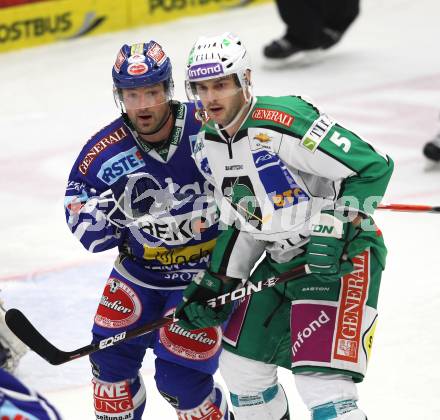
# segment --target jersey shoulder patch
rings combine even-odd
[[[318,147],[321,142],[329,132],[336,123],[332,118],[325,114],[320,114],[313,122],[310,126],[307,131],[301,139],[300,146],[305,149],[312,153],[314,153]]]
[[[86,175],[91,165],[101,154],[105,154],[107,149],[114,144],[118,143],[131,135],[129,130],[123,122],[122,118],[119,118],[92,136],[90,140],[87,142],[82,151],[78,163],[78,170],[82,175]]]
[[[302,138],[312,122],[319,116],[319,111],[314,106],[298,96],[281,96],[279,97],[257,97],[257,102],[248,119],[248,126],[265,126],[270,125],[276,130],[296,138]]]
[[[274,124],[287,129],[291,128],[295,120],[295,110],[286,99],[286,97],[257,97],[257,101],[249,117],[249,122],[253,125],[256,123],[273,125]]]

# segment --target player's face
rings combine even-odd
[[[155,85],[128,89],[122,89],[122,98],[127,115],[133,124],[136,130],[140,134],[147,134],[154,133],[163,123],[169,115],[169,100],[163,82]]]
[[[238,87],[233,76],[227,76],[220,78],[197,82],[196,83],[196,91],[198,96],[202,102],[203,106],[209,117],[211,119],[216,123],[226,127],[235,117],[246,103],[244,97],[242,88]]]

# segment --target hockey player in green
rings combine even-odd
[[[293,370],[298,391],[310,411],[312,420],[365,420],[367,415],[357,407],[356,383],[364,379],[377,319],[377,304],[381,274],[385,266],[386,250],[381,234],[370,216],[382,198],[393,169],[391,159],[300,97],[296,96],[256,97],[252,95],[250,66],[247,51],[237,37],[227,33],[211,38],[200,37],[190,52],[187,70],[187,94],[196,104],[205,123],[193,145],[193,154],[201,172],[214,185],[224,229],[217,242],[209,270],[194,280],[185,290],[184,297],[176,312],[182,326],[193,329],[222,324],[231,315],[223,340],[224,348],[220,360],[221,373],[230,391],[236,419],[278,420],[290,418],[286,396],[277,378],[277,365]],[[304,264],[309,273],[300,279],[278,285],[245,298],[233,310],[231,303],[216,311],[203,304],[207,299],[233,290],[244,278],[253,283]]]

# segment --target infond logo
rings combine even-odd
[[[206,77],[213,76],[218,76],[224,73],[222,65],[219,63],[208,63],[206,64],[202,64],[193,66],[189,68],[188,72],[189,80],[193,80]]]
[[[306,327],[301,331],[298,332],[296,339],[292,344],[292,351],[294,357],[298,351],[301,347],[305,340],[309,339],[313,334],[315,332],[322,326],[326,324],[330,321],[330,317],[322,309],[317,319],[312,320],[307,327]]]

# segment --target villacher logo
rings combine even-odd
[[[194,360],[207,360],[214,356],[220,348],[222,335],[221,327],[212,327],[190,331],[186,330],[174,323],[164,327],[159,330],[159,336],[161,344],[169,351],[185,359]],[[164,315],[170,315],[175,310],[172,308]]]
[[[95,317],[95,323],[100,326],[107,328],[120,328],[129,326],[138,320],[142,311],[142,304],[135,290],[125,283],[110,276],[108,280]]]

